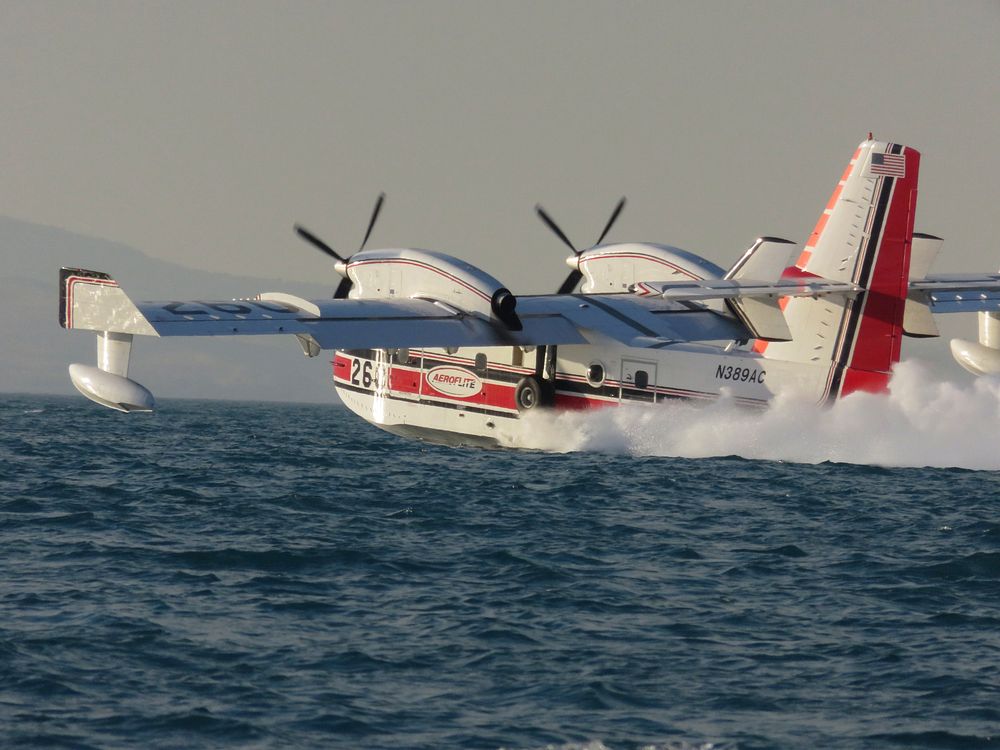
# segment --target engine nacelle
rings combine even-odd
[[[353,256],[345,269],[353,283],[349,297],[360,299],[387,298],[421,298],[437,301],[462,311],[479,313],[499,320],[512,330],[521,330],[521,324],[516,315],[516,297],[495,278],[475,266],[446,254],[432,251],[406,248],[361,251]]]
[[[567,259],[567,264],[580,270],[586,277],[580,291],[584,293],[625,293],[638,282],[647,281],[699,280],[721,278],[725,273],[724,269],[690,252],[674,247],[650,243],[623,243],[599,246]]]
[[[69,366],[69,372],[72,383],[87,398],[109,408],[124,412],[143,411],[152,411],[155,407],[154,397],[148,389],[131,379],[91,366],[76,363]]]

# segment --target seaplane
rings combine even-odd
[[[97,365],[70,364],[72,384],[88,399],[121,412],[150,412],[156,405],[151,391],[127,376],[134,336],[293,335],[307,358],[331,351],[332,384],[345,405],[362,418],[392,433],[453,445],[522,446],[537,411],[593,409],[631,403],[654,405],[673,399],[712,400],[725,396],[746,407],[763,407],[778,394],[794,390],[824,404],[857,392],[885,392],[904,337],[937,337],[934,314],[976,311],[979,316],[979,341],[951,340],[951,351],[960,365],[976,375],[1000,374],[1000,273],[927,275],[943,240],[914,230],[920,157],[916,149],[867,136],[850,158],[804,247],[769,235],[754,241],[728,270],[694,254],[669,245],[637,242],[602,244],[625,204],[621,200],[594,246],[579,250],[540,205],[535,210],[571,251],[569,275],[555,294],[516,295],[490,274],[448,254],[412,248],[365,249],[385,196],[378,199],[360,250],[346,258],[300,225],[298,234],[332,257],[341,279],[331,298],[309,300],[276,291],[219,301],[132,301],[109,273],[75,268],[60,269],[59,324],[97,333]]]

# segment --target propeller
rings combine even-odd
[[[353,256],[345,258],[338,253],[329,245],[317,236],[297,223],[294,228],[297,234],[322,252],[333,258],[338,264],[338,270],[344,277],[338,285],[333,295],[334,299],[342,299],[347,297],[353,283],[346,273],[346,268]],[[362,242],[356,253],[364,250],[380,213],[385,199],[385,192],[378,195],[365,235]]]
[[[558,238],[571,249],[577,260],[583,251],[576,248],[566,235],[556,223],[538,203],[535,208],[536,212],[540,218]],[[570,294],[584,276],[580,270],[577,262],[573,269],[558,289],[557,294]],[[614,209],[603,230],[592,247],[600,245],[620,215],[626,203],[626,198],[622,197]]]

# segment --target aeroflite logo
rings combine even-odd
[[[434,390],[446,395],[462,397],[470,397],[479,393],[482,389],[482,381],[474,374],[466,370],[454,367],[440,366],[430,370],[427,375],[427,381]]]

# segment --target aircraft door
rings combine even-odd
[[[650,361],[622,359],[621,396],[622,401],[635,401],[653,403],[656,399],[655,387],[657,382],[657,363]]]

